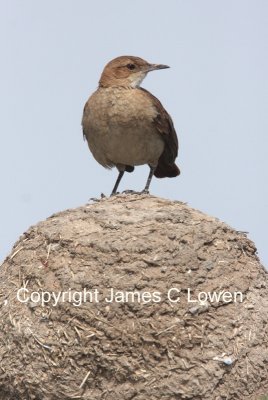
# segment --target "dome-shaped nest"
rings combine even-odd
[[[268,303],[267,274],[259,262],[254,244],[242,233],[234,230],[218,220],[193,209],[182,203],[157,198],[147,195],[118,195],[83,207],[59,213],[29,229],[18,241],[0,269],[0,400],[112,399],[119,400],[177,399],[228,400],[260,399],[268,390],[268,350],[267,319]]]

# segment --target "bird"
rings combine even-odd
[[[89,98],[84,107],[82,121],[83,138],[87,140],[88,146],[95,160],[104,167],[109,169],[116,167],[118,171],[118,176],[110,196],[117,194],[119,184],[125,172],[133,172],[136,166],[147,164],[150,170],[144,189],[141,193],[148,193],[153,174],[156,178],[175,177],[181,173],[175,162],[178,152],[178,140],[172,119],[159,100],[147,90],[139,86],[149,72],[169,68],[167,65],[150,63],[139,57],[133,56],[121,56],[111,60],[104,68],[100,78],[98,88]]]

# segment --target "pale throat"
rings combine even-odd
[[[146,72],[142,72],[140,73],[136,73],[129,76],[130,84],[131,87],[134,88],[139,87],[142,82],[146,76],[147,74]]]

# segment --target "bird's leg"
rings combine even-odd
[[[111,196],[116,194],[117,193],[117,189],[121,180],[123,176],[125,171],[119,171],[119,172],[116,182],[112,191]]]
[[[154,172],[156,168],[157,167],[148,166],[150,167],[150,171],[146,184],[144,190],[140,193],[149,193],[149,188]]]

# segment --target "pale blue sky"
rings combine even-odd
[[[5,257],[20,234],[30,226],[58,211],[85,204],[89,198],[111,192],[117,172],[105,170],[94,160],[82,138],[80,122],[84,103],[97,86],[99,76],[105,63],[114,57],[128,54],[142,57],[150,62],[168,64],[172,68],[151,73],[142,84],[160,99],[173,118],[181,145],[178,161],[182,174],[176,179],[153,179],[151,193],[158,196],[179,200],[218,218],[239,230],[247,231],[256,244],[263,263],[268,266],[267,232],[268,218],[268,169],[267,150],[268,144],[267,97],[268,45],[268,2],[264,0],[168,0],[103,1],[75,0],[1,0],[0,25],[1,63],[1,149],[0,162],[2,181],[0,220],[0,260]],[[143,189],[149,169],[145,166],[137,168],[134,173],[125,175],[120,189]]]

